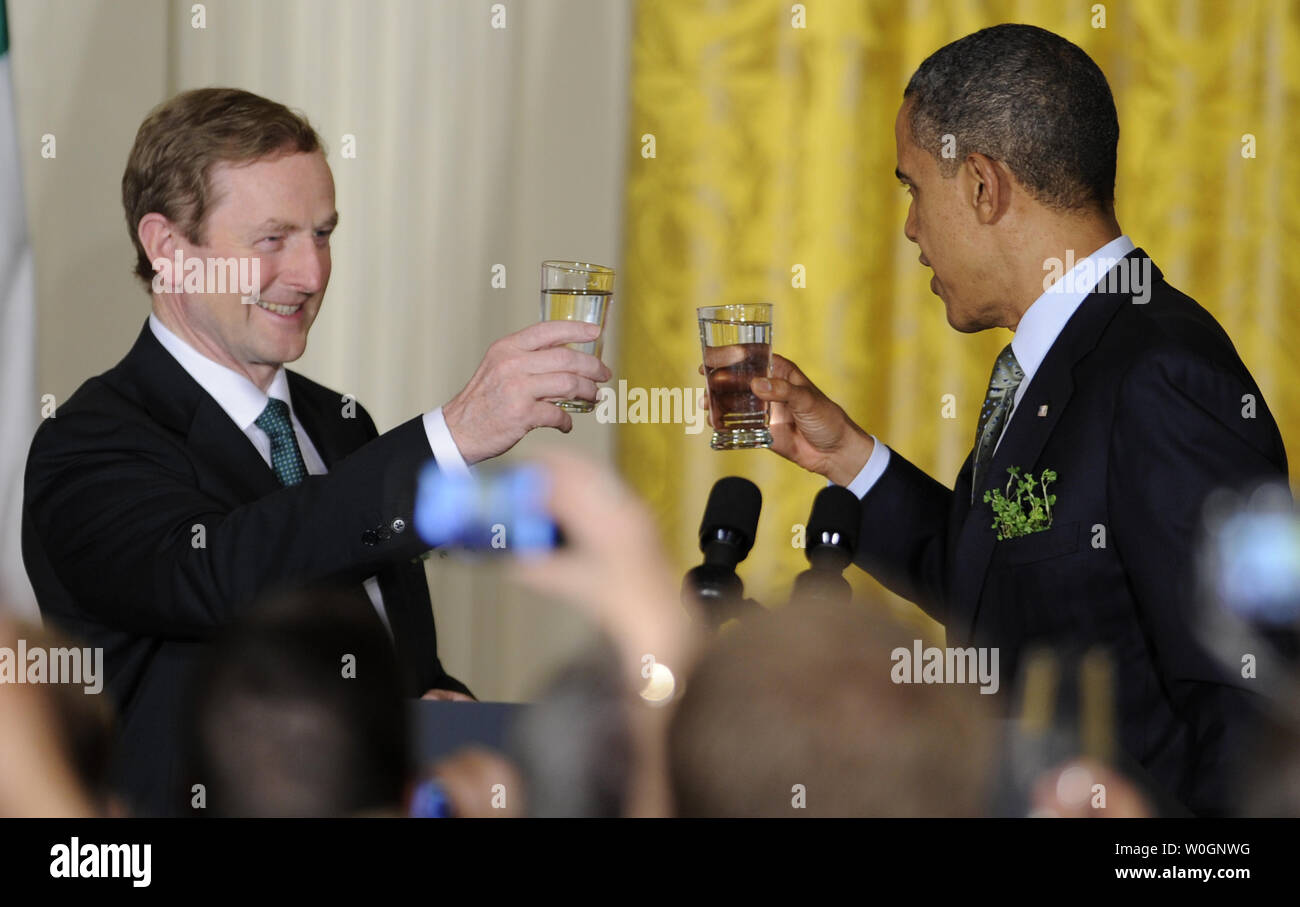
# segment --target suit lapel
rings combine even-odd
[[[1071,372],[1075,359],[1068,355],[1056,355],[1058,348],[1055,344],[1033,378],[1011,420],[992,459],[983,484],[987,487],[1003,487],[1008,476],[1007,468],[1020,465],[1022,472],[1035,471],[1038,457],[1060,418],[1073,391]],[[969,639],[973,630],[988,567],[996,542],[991,506],[983,501],[984,489],[977,489],[975,503],[969,507],[957,541],[952,610],[954,625]],[[1043,404],[1048,406],[1048,416],[1040,418],[1035,414]],[[969,489],[969,469],[963,487]],[[961,501],[964,506],[969,499],[968,490]]]
[[[950,600],[951,627],[968,640],[972,639],[986,577],[996,542],[991,505],[982,501],[986,488],[1004,487],[1010,466],[1019,466],[1022,472],[1038,472],[1038,458],[1064,413],[1075,388],[1073,373],[1076,364],[1096,346],[1099,337],[1121,306],[1131,301],[1132,293],[1093,292],[1083,302],[1067,322],[1031,380],[993,456],[982,488],[976,490],[975,504],[967,508],[955,541]],[[970,498],[971,460],[969,456],[956,484],[954,506],[965,507]],[[1126,256],[1134,260],[1149,257],[1139,248]],[[1151,281],[1161,280],[1160,272],[1151,264]],[[1037,415],[1046,406],[1046,416]]]
[[[225,492],[241,500],[253,500],[279,488],[279,483],[248,438],[200,385],[164,348],[154,335],[146,320],[136,342],[120,365],[121,371],[143,406],[158,423],[184,437],[191,456],[208,467],[200,475],[200,483],[206,483],[216,476]]]
[[[361,432],[347,432],[341,413],[341,400],[332,394],[322,396],[305,378],[289,370],[287,374],[294,413],[311,439],[327,468],[332,469],[335,464],[353,452],[369,439],[361,436]]]
[[[219,476],[243,501],[255,500],[282,488],[280,482],[247,436],[238,427],[216,401],[204,392],[197,405],[187,436],[187,445],[195,458],[204,461],[211,472]]]

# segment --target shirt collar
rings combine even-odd
[[[1116,263],[1134,250],[1135,245],[1127,235],[1121,235],[1077,262],[1074,267],[1043,292],[1021,317],[1011,343],[1014,354],[1024,374],[1021,385],[1027,384],[1068,321],[1083,301]]]
[[[274,397],[283,401],[292,409],[286,370],[283,365],[278,368],[269,387],[269,393],[264,392],[245,376],[204,356],[166,327],[152,312],[149,317],[149,326],[160,343],[229,416],[241,430],[246,432],[266,408],[269,398]]]

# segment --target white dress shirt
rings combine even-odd
[[[995,452],[1032,379],[1054,342],[1083,301],[1116,263],[1135,249],[1135,245],[1127,235],[1121,235],[1084,258],[1077,261],[1073,269],[1045,290],[1025,312],[1016,328],[1011,345],[1017,361],[1024,375],[1014,395],[1012,412],[1004,424]],[[888,465],[891,450],[873,435],[874,447],[867,463],[847,487],[860,499],[873,487]],[[1087,285],[1080,277],[1085,269],[1097,278]]]
[[[303,428],[294,411],[285,367],[278,368],[266,393],[245,376],[206,357],[176,335],[151,312],[148,324],[161,345],[217,403],[252,443],[269,468],[271,464],[271,439],[255,422],[265,409],[271,396],[287,404],[305,469],[309,475],[326,474],[328,470],[314,444]],[[441,469],[467,472],[469,468],[460,454],[439,407],[423,415],[423,422],[432,452]],[[371,576],[364,581],[363,587],[391,636],[391,631],[377,577]]]

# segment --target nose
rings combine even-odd
[[[330,253],[328,247],[321,248],[309,237],[295,237],[280,275],[283,283],[294,290],[309,295],[313,295],[320,292],[328,275]]]
[[[906,238],[913,243],[918,243],[918,220],[915,210],[915,201],[912,201],[909,205],[904,227],[904,233]]]

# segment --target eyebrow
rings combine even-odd
[[[298,225],[272,218],[270,218],[253,228],[255,233],[292,233],[299,230]],[[339,215],[336,210],[324,221],[312,229],[333,229],[339,223]]]
[[[896,167],[895,172],[896,177],[901,181],[906,182],[904,183],[914,184],[912,179],[908,175],[904,174],[901,170]]]

